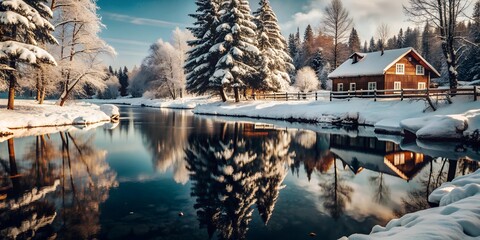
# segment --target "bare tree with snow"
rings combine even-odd
[[[143,61],[142,65],[139,71],[132,79],[130,90],[133,96],[140,96],[147,91],[151,93],[156,97],[169,97],[175,99],[179,97],[182,97],[186,87],[186,76],[184,66],[186,55],[190,48],[187,44],[187,42],[194,38],[188,30],[181,30],[177,28],[173,32],[172,43],[160,39],[150,47],[150,53]]]
[[[333,68],[335,69],[338,65],[339,51],[340,53],[339,45],[348,38],[350,30],[351,29],[353,20],[350,17],[348,11],[344,7],[341,0],[332,0],[330,4],[325,8],[325,15],[323,20],[324,28],[325,33],[333,38],[334,43],[333,50]]]
[[[457,30],[458,23],[464,12],[470,4],[470,0],[409,0],[409,4],[403,8],[412,21],[417,22],[429,23],[435,26],[439,31],[437,37],[441,40],[442,50],[444,56],[446,60],[446,64],[448,71],[448,76],[451,89],[457,89],[457,81],[458,74],[457,69],[459,61],[465,46],[465,40],[464,36],[460,36]]]
[[[319,82],[316,74],[314,70],[310,67],[305,67],[301,69],[300,69],[297,73],[294,86],[298,88],[300,91],[305,92],[313,91],[318,89]]]
[[[103,54],[115,55],[114,49],[98,36],[104,26],[101,22],[101,19],[96,12],[98,8],[95,0],[57,0],[52,2],[52,8],[56,13],[55,26],[56,24],[56,35],[60,42],[59,46],[53,49],[59,61],[59,66],[58,70],[61,74],[62,93],[58,105],[63,106],[72,93],[81,93],[85,84],[97,89],[101,89],[105,88],[104,78],[106,73],[99,57]]]
[[[385,50],[386,44],[390,34],[390,29],[388,25],[384,23],[382,23],[377,29],[377,35],[379,43],[379,47],[381,51],[382,56],[383,55]]]
[[[55,65],[56,61],[49,53],[38,45],[45,43],[58,43],[52,33],[55,27],[47,20],[54,15],[44,1],[2,0],[0,4],[0,61],[3,74],[8,78],[9,87],[9,95],[7,108],[13,111],[14,107],[15,89],[17,85],[17,77],[18,71],[13,71],[14,69],[18,70],[20,64],[24,64],[36,66],[42,63]]]

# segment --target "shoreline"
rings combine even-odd
[[[69,105],[62,107],[56,105],[51,101],[47,101],[41,105],[37,104],[34,100],[18,100],[15,110],[0,109],[0,141],[4,141],[10,138],[31,136],[39,133],[38,129],[44,129],[48,132],[57,129],[68,129],[71,127],[78,129],[82,126],[88,128],[91,126],[108,124],[114,121],[119,115],[118,107],[108,104],[100,105],[91,104],[83,102],[74,102]],[[3,107],[4,99],[0,99],[0,106]]]

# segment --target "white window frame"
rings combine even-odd
[[[399,75],[405,75],[405,64],[396,64],[396,74]]]
[[[416,75],[421,75],[421,76],[425,75],[425,68],[421,65],[416,65]]]
[[[377,82],[368,82],[368,89],[369,91],[376,90],[377,90]]]
[[[423,90],[427,89],[426,83],[424,82],[419,82],[418,85],[418,90]]]
[[[344,91],[344,84],[342,83],[338,83],[337,86],[337,91],[342,92]]]
[[[349,88],[350,91],[356,91],[356,83],[350,83]]]
[[[394,90],[401,90],[402,88],[402,82],[400,81],[395,81],[394,84]]]

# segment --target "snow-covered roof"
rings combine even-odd
[[[402,58],[408,54],[412,53],[418,57],[422,63],[425,63],[424,67],[432,71],[440,77],[440,73],[423,58],[422,58],[420,54],[413,49],[414,48],[409,47],[409,48],[396,49],[390,50],[385,50],[382,56],[381,51],[368,53],[358,53],[354,54],[346,61],[342,64],[334,71],[328,75],[328,78],[353,77],[365,76],[369,76],[384,75],[386,71]],[[361,57],[356,63],[353,63],[353,55],[357,55]]]

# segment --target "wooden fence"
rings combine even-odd
[[[373,99],[375,102],[378,99],[398,99],[402,101],[405,99],[427,99],[427,100],[443,98],[450,102],[451,102],[450,98],[453,96],[472,96],[474,101],[476,101],[480,95],[479,89],[475,85],[471,88],[445,89],[423,89],[425,90],[413,89],[387,90],[360,90],[354,91],[332,92],[313,92],[305,93],[299,92],[295,93],[291,92],[281,93],[255,93],[251,97],[256,100],[267,100],[290,101],[298,101],[313,100],[317,101],[322,100],[332,101],[335,99],[345,99],[349,100],[353,98],[360,98]]]

